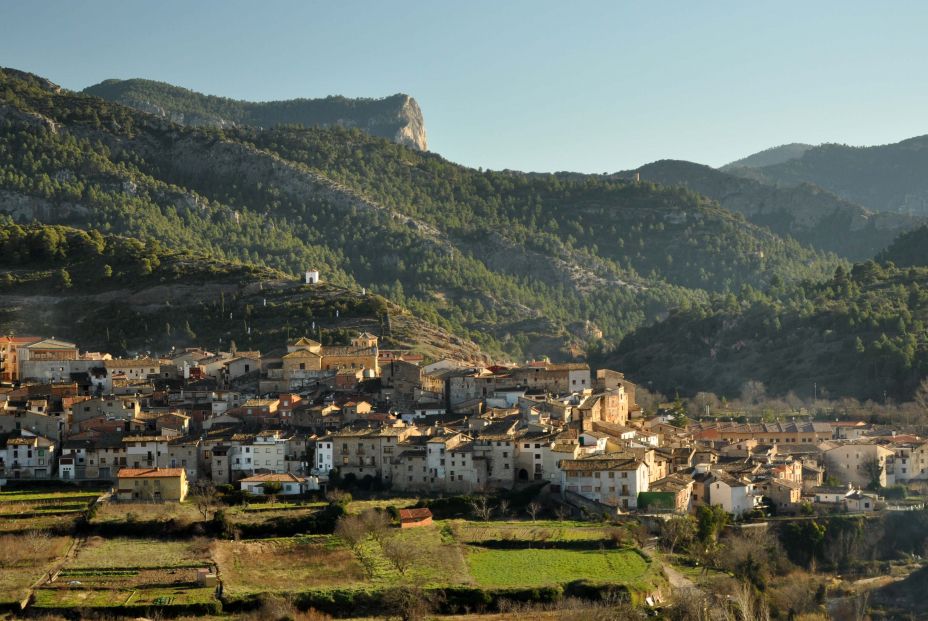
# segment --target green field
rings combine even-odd
[[[648,571],[649,563],[635,550],[605,550],[601,551],[542,549],[502,550],[471,549],[466,557],[471,574],[480,586],[489,587],[544,586],[582,580],[623,584],[632,584],[643,578]]]
[[[607,541],[625,531],[619,527],[586,522],[545,520],[531,521],[496,521],[478,522],[457,519],[435,522],[452,534],[457,541],[470,544],[478,544],[488,541],[547,541],[556,542],[579,541]]]
[[[73,489],[54,491],[50,491],[43,489],[35,490],[13,490],[0,492],[0,504],[11,503],[28,503],[43,502],[49,504],[56,502],[81,501],[87,502],[101,495],[101,491]]]
[[[78,550],[76,557],[65,568],[128,568],[149,567],[154,568],[204,566],[209,563],[209,541],[205,539],[186,541],[168,541],[149,539],[117,538],[110,539],[98,537],[94,537],[87,540]]]

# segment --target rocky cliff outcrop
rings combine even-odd
[[[353,99],[337,96],[320,99],[300,99],[266,102],[249,102],[207,95],[161,82],[134,79],[130,80],[108,80],[87,88],[83,92],[185,125],[197,127],[205,126],[222,127],[245,125],[260,127],[270,127],[281,124],[301,124],[307,126],[333,126],[356,127],[373,135],[383,137],[408,147],[424,151],[428,148],[423,114],[415,99],[403,93],[379,99],[365,98]]]

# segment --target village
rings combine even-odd
[[[0,481],[111,482],[114,499],[138,502],[183,501],[199,484],[230,485],[245,492],[295,496],[341,488],[388,494],[443,496],[488,493],[539,484],[551,499],[580,511],[610,516],[632,513],[663,515],[694,513],[700,506],[719,506],[733,518],[839,512],[866,513],[886,508],[878,490],[897,485],[920,487],[928,481],[928,443],[918,437],[897,434],[860,422],[781,421],[777,422],[678,422],[664,410],[647,413],[636,403],[636,386],[619,372],[578,363],[529,362],[518,366],[473,367],[448,359],[429,363],[408,351],[380,349],[377,336],[360,332],[345,345],[327,346],[309,338],[295,338],[279,350],[212,352],[192,347],[160,357],[122,359],[98,352],[81,352],[76,344],[52,338],[12,336],[0,338]]]

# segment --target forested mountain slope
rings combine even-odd
[[[41,220],[129,235],[225,260],[241,260],[294,274],[315,266],[330,283],[379,291],[432,323],[479,341],[488,351],[519,357],[575,351],[602,330],[606,345],[675,308],[705,301],[705,290],[724,291],[818,277],[832,273],[839,260],[777,236],[689,191],[606,179],[566,180],[556,176],[474,170],[353,130],[292,127],[188,127],[94,97],[64,91],[35,76],[5,69],[0,75],[0,210],[20,221]]]
[[[921,266],[928,266],[928,224],[907,232],[899,236],[884,250],[876,257],[879,262],[891,262],[900,267]]]
[[[904,214],[876,213],[841,199],[830,193],[810,184],[803,183],[793,187],[778,187],[723,172],[704,165],[675,160],[661,160],[643,166],[636,171],[641,179],[668,186],[681,186],[718,201],[722,207],[741,214],[755,224],[767,227],[779,235],[792,237],[804,244],[857,261],[871,258],[881,249],[887,246],[900,232],[917,225],[923,219]],[[634,173],[630,171],[617,175],[629,179]]]
[[[224,127],[238,125],[249,125],[259,127],[271,127],[283,124],[300,124],[306,126],[333,126],[356,127],[375,136],[379,136],[416,149],[427,150],[427,139],[423,115],[416,101],[408,95],[398,94],[379,99],[364,98],[356,99],[334,96],[318,99],[301,99],[267,102],[252,102],[208,95],[161,82],[139,79],[121,80],[111,79],[86,88],[83,92],[160,116],[184,125]]]
[[[802,157],[771,165],[754,168],[734,167],[726,168],[728,172],[772,184],[794,186],[803,183],[812,183],[845,199],[874,211],[908,213],[923,216],[928,215],[928,177],[925,173],[928,168],[928,136],[920,136],[892,144],[868,147],[854,147],[836,144],[824,144],[805,151]]]
[[[733,168],[757,168],[777,164],[801,157],[805,152],[814,147],[812,145],[801,143],[791,143],[775,147],[769,148],[732,162],[720,168],[720,170],[727,170]]]
[[[626,338],[606,362],[627,371],[633,379],[650,379],[659,390],[684,394],[703,390],[737,396],[743,383],[752,379],[764,383],[769,393],[782,395],[792,390],[811,396],[815,384],[821,396],[908,400],[928,370],[928,268],[901,268],[869,262],[856,265],[850,273],[840,268],[829,282],[788,288],[774,288],[769,295],[755,291],[716,297],[711,307],[674,312],[667,320],[641,330]]]
[[[5,333],[53,335],[78,341],[82,348],[122,354],[197,345],[228,349],[233,340],[240,349],[278,349],[294,335],[310,335],[324,342],[341,339],[363,330],[380,335],[382,346],[416,350],[431,359],[487,360],[475,344],[415,317],[411,313],[377,295],[326,284],[306,285],[276,270],[210,258],[201,254],[167,249],[159,243],[56,225],[18,225],[0,216],[0,321]]]

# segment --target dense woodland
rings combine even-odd
[[[890,262],[900,267],[921,266],[928,265],[928,226],[922,226],[901,235],[883,251],[878,255],[876,260],[882,262]]]
[[[840,261],[781,238],[687,191],[609,180],[570,182],[554,177],[471,170],[354,130],[287,127],[264,130],[245,127],[221,130],[184,128],[97,98],[62,92],[32,75],[4,72],[0,93],[7,111],[0,137],[0,187],[29,205],[15,217],[64,223],[157,240],[168,247],[190,248],[223,259],[250,262],[293,273],[314,265],[333,283],[375,289],[430,321],[477,340],[490,351],[517,357],[563,353],[564,345],[605,347],[672,308],[705,302],[705,290],[736,291],[744,284],[761,287],[777,278],[789,282],[829,274]],[[200,163],[234,148],[235,166],[287,166],[288,177],[252,182],[237,168],[216,163],[194,170],[175,164],[180,149]],[[291,180],[311,179],[321,190],[317,194],[290,186]],[[591,344],[586,321],[604,333],[604,342]],[[355,200],[348,205],[332,193]]]
[[[654,386],[666,392],[690,393],[705,390],[727,395],[738,394],[746,380],[761,381],[773,395],[792,391],[820,397],[848,396],[879,401],[910,399],[928,370],[928,268],[902,268],[870,261],[856,266],[849,272],[839,267],[832,279],[822,283],[807,282],[796,286],[776,286],[765,292],[746,288],[737,296],[730,294],[714,297],[710,305],[674,312],[665,322],[641,329],[624,340],[609,362],[621,368],[635,369],[634,376],[654,379]]]

